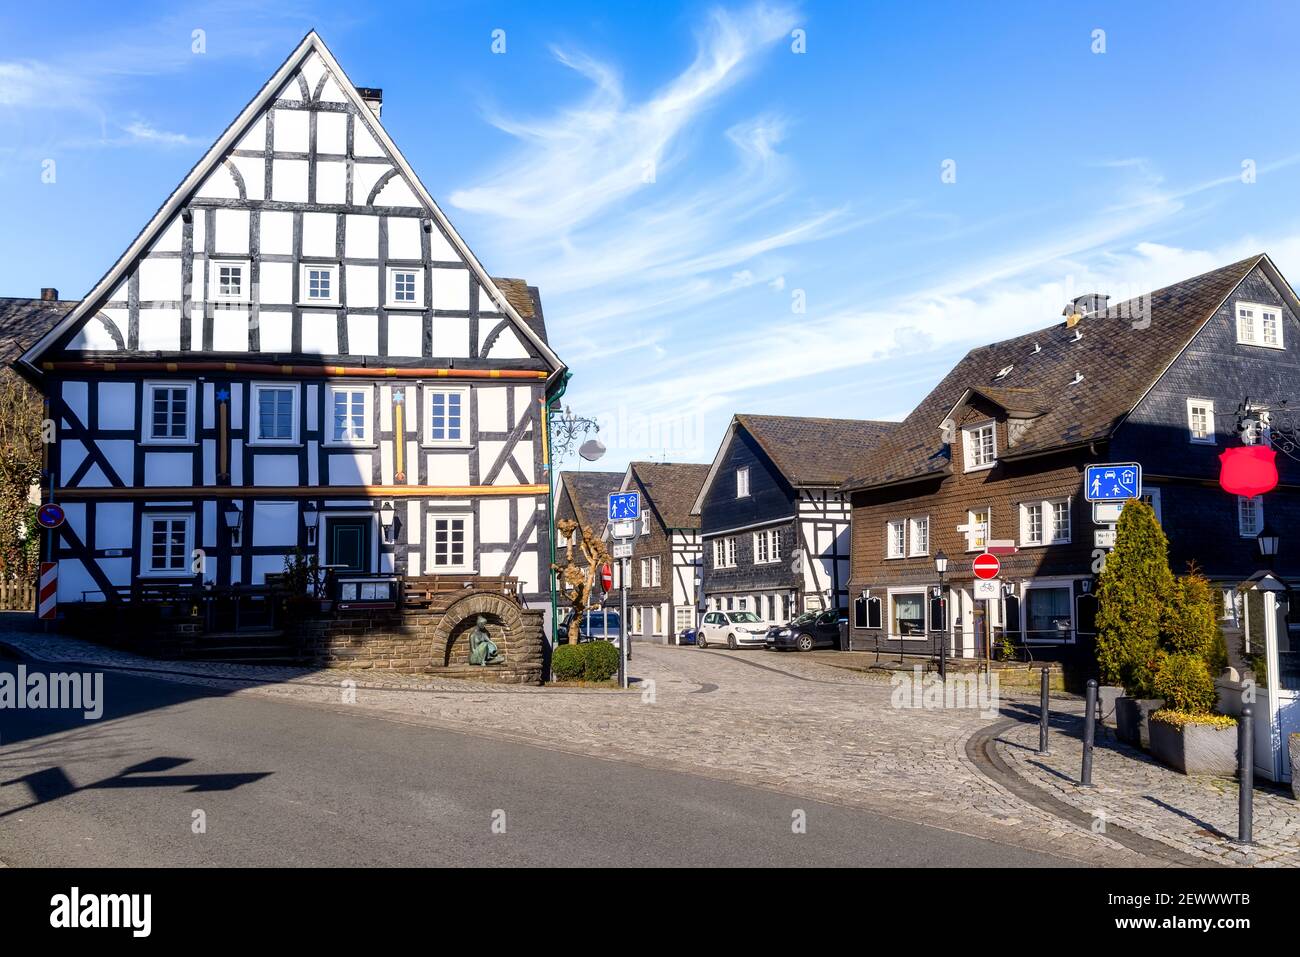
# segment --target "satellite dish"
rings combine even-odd
[[[602,457],[606,451],[606,446],[597,439],[592,438],[583,443],[579,450],[580,457],[588,461],[595,461]]]

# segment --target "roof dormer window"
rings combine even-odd
[[[996,424],[991,421],[963,429],[964,471],[968,472],[978,470],[992,468],[996,463]]]

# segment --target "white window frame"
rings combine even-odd
[[[715,568],[736,568],[736,540],[734,536],[729,536],[724,538],[713,539],[713,555]]]
[[[209,299],[215,303],[247,303],[251,301],[251,263],[246,259],[209,259]],[[223,294],[221,290],[220,271],[222,267],[239,267],[241,280],[240,286],[241,292],[237,295]]]
[[[687,606],[676,606],[674,609],[674,633],[678,634],[694,626],[696,612],[694,608]]]
[[[1044,547],[1071,543],[1073,528],[1073,512],[1072,497],[1057,497],[1049,499],[1024,501],[1018,504],[1020,519],[1020,532],[1019,539],[1021,547]],[[1028,536],[1030,508],[1040,509],[1040,540],[1033,540]],[[1057,528],[1055,507],[1062,504],[1066,506],[1066,513],[1069,526],[1065,537],[1059,537]]]
[[[1256,538],[1264,526],[1263,495],[1248,497],[1237,495],[1237,519],[1239,535],[1243,538]],[[1248,502],[1254,502],[1255,523],[1253,528],[1249,529],[1244,525],[1244,505]]]
[[[197,390],[195,383],[163,380],[146,380],[143,384],[143,400],[141,438],[141,445],[168,445],[173,446],[194,445],[196,411],[195,404]],[[187,410],[185,434],[183,437],[156,437],[153,433],[153,392],[157,388],[174,389],[182,389],[186,392]]]
[[[1074,644],[1077,639],[1077,597],[1074,593],[1073,579],[1058,579],[1046,578],[1028,582],[1021,588],[1019,597],[1020,627],[1020,634],[1025,644],[1048,645],[1056,644],[1061,645]],[[1063,589],[1070,593],[1069,609],[1070,613],[1069,638],[1051,638],[1031,637],[1028,629],[1029,593],[1035,590],[1046,590],[1049,589]]]
[[[1187,422],[1189,441],[1194,444],[1216,445],[1217,441],[1214,413],[1214,404],[1213,400],[1194,398],[1188,398],[1186,402],[1187,412]],[[1203,411],[1206,421],[1206,434],[1198,437],[1195,422],[1195,414],[1198,409]]]
[[[1238,301],[1235,305],[1237,343],[1241,344],[1274,349],[1284,349],[1284,314],[1281,307],[1246,301]],[[1264,313],[1272,313],[1276,318],[1277,342],[1267,342],[1264,338]],[[1253,314],[1248,318],[1242,315],[1245,310],[1253,310]],[[1250,321],[1250,328],[1246,329],[1243,325],[1243,320]]]
[[[908,535],[907,520],[903,519],[886,521],[886,559],[901,559],[907,557]]]
[[[374,387],[370,385],[360,385],[344,383],[329,383],[325,391],[325,406],[323,418],[325,425],[325,439],[323,444],[328,447],[375,447],[373,424]],[[360,439],[335,439],[334,434],[334,396],[339,393],[362,393],[364,398],[363,435]]]
[[[152,578],[193,578],[192,564],[194,545],[194,514],[190,512],[145,512],[141,521],[140,576]],[[182,520],[185,524],[185,538],[183,550],[183,566],[179,569],[155,569],[152,565],[153,556],[152,549],[153,523],[160,520],[171,521]]]
[[[470,404],[472,399],[470,387],[461,386],[426,385],[423,390],[422,403],[423,424],[422,439],[425,446],[434,447],[467,447],[471,445],[470,424],[471,419]],[[461,414],[460,437],[456,439],[433,439],[433,419],[432,406],[433,396],[437,394],[454,394],[461,395]]]
[[[340,270],[337,263],[301,263],[300,270],[299,305],[305,307],[337,307],[339,303],[339,286]],[[330,296],[326,298],[310,298],[310,271],[328,270],[330,274]]]
[[[888,639],[902,641],[929,641],[929,615],[930,591],[928,587],[912,587],[888,588],[886,595],[888,600],[883,610],[885,616],[882,622],[882,630]],[[922,628],[920,634],[904,636],[894,628],[897,621],[895,610],[898,597],[908,597],[920,595],[922,602]]]
[[[750,496],[750,471],[749,467],[741,467],[736,470],[736,498],[745,498]]]
[[[650,529],[649,512],[642,510],[639,518],[640,526],[640,535],[644,536],[649,535]]]
[[[386,272],[385,297],[386,309],[412,309],[421,310],[425,308],[425,291],[424,268],[419,266],[388,266]],[[416,299],[409,301],[396,299],[395,281],[397,273],[408,274],[414,274]]]
[[[295,446],[300,444],[300,416],[301,388],[299,383],[287,382],[253,382],[250,388],[250,404],[248,428],[248,444],[258,446]],[[263,438],[259,436],[260,422],[260,395],[262,391],[288,389],[292,394],[291,425],[291,436],[287,438]]]
[[[991,506],[985,506],[981,508],[967,510],[967,528],[966,532],[967,542],[967,552],[984,552],[991,537]],[[987,516],[985,521],[983,534],[984,538],[983,544],[976,545],[976,511],[981,511]]]
[[[754,565],[766,565],[779,563],[781,559],[780,550],[780,529],[767,529],[753,533]]]
[[[906,547],[908,557],[922,557],[930,555],[930,538],[929,515],[912,517],[907,520],[907,538]],[[923,549],[918,549],[917,545],[918,531],[923,526],[925,542]]]
[[[662,579],[662,570],[661,559],[658,555],[651,558],[651,587],[657,588],[661,587]]]
[[[962,427],[963,444],[963,472],[971,472],[992,469],[997,463],[997,427],[996,420],[990,420]],[[991,458],[988,462],[976,463],[972,454],[975,435],[987,429],[991,431],[992,444]]]
[[[1148,486],[1143,489],[1142,500],[1148,500],[1155,514],[1158,524],[1163,525],[1161,503],[1161,488]]]
[[[430,512],[427,517],[428,561],[427,568],[431,573],[450,572],[473,572],[475,564],[474,543],[474,518],[472,512]],[[436,522],[440,520],[464,520],[464,561],[459,564],[437,564]]]

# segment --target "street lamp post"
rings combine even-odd
[[[940,624],[940,675],[942,680],[946,681],[947,632],[945,584],[945,578],[948,567],[948,559],[945,553],[941,550],[935,554],[935,567],[939,577],[939,594],[938,599],[941,619]]]

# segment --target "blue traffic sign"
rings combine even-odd
[[[1140,497],[1142,493],[1142,473],[1140,463],[1111,463],[1110,464],[1090,465],[1085,468],[1085,499],[1090,502],[1114,502]]]
[[[41,506],[37,513],[37,522],[46,529],[54,529],[62,525],[65,520],[65,514],[63,508],[55,503],[46,503]]]
[[[610,493],[608,497],[608,521],[633,520],[639,519],[639,492],[620,492],[618,493]]]

